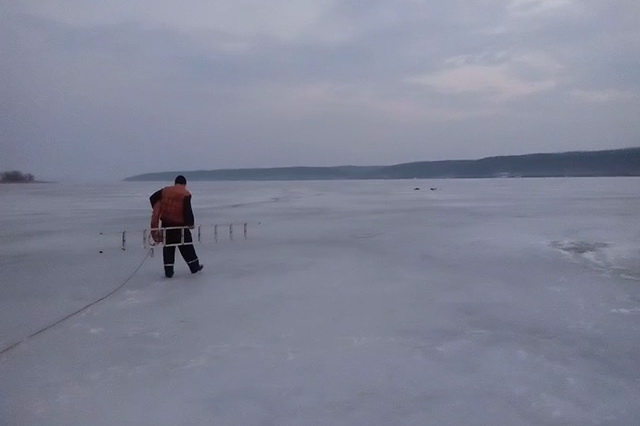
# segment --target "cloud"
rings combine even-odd
[[[87,2],[83,0],[60,0],[56,1],[24,0],[23,6],[28,13],[43,19],[50,19],[60,23],[76,27],[83,27],[134,24],[144,27],[170,29],[185,33],[193,33],[213,31],[240,38],[267,37],[289,41],[300,39],[332,40],[339,36],[335,27],[327,26],[332,32],[325,31],[323,24],[327,22],[324,18],[336,4],[336,0],[301,0],[294,2],[283,0],[274,0],[267,2],[255,0],[218,1],[194,0],[186,0],[179,2],[162,0],[152,1],[111,0],[107,2]]]
[[[488,66],[476,65],[466,65],[454,69],[441,71],[436,73],[412,77],[407,81],[427,87],[441,93],[450,94],[471,94],[484,95],[496,101],[506,101],[516,97],[526,96],[555,87],[555,82],[551,81],[532,82],[521,79],[513,75],[507,65]]]
[[[323,83],[293,86],[289,85],[279,85],[273,87],[252,99],[250,103],[275,112],[279,112],[282,117],[308,117],[326,114],[341,114],[352,115],[354,111],[358,111],[358,115],[370,117],[375,120],[410,124],[417,122],[439,122],[454,121],[473,117],[489,115],[496,112],[490,108],[461,108],[457,106],[431,102],[425,102],[423,98],[410,96],[405,94],[385,95],[380,93],[374,89],[350,84],[335,84],[327,82]]]
[[[605,103],[631,101],[639,98],[638,94],[628,90],[609,89],[587,90],[576,89],[576,90],[571,91],[571,95],[582,101],[590,103]]]
[[[550,13],[557,13],[559,9],[567,9],[575,5],[575,0],[512,0],[507,7],[509,14],[516,17],[528,17]]]
[[[0,0],[0,54],[0,167],[22,168],[39,176],[44,172],[93,175],[93,169],[119,176],[158,169],[235,167],[301,164],[383,163],[436,154],[442,159],[558,149],[626,145],[640,137],[638,120],[640,80],[638,64],[640,32],[637,25],[640,3],[627,0],[382,0],[301,0],[297,2],[245,0],[200,0],[170,1]],[[596,116],[594,105],[606,105],[609,113]],[[150,152],[170,153],[148,162]]]
[[[555,75],[562,66],[547,56],[537,53],[532,53],[515,56],[510,56],[505,50],[493,53],[488,52],[478,55],[463,55],[449,58],[444,61],[445,69],[431,73],[427,73],[410,77],[406,81],[439,93],[454,95],[475,95],[494,102],[506,102],[516,98],[525,97],[555,88],[558,84]],[[498,62],[485,65],[481,62]]]

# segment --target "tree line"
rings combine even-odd
[[[27,183],[34,182],[35,178],[33,174],[27,173],[23,173],[20,171],[8,171],[0,173],[0,183]]]

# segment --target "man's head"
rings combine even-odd
[[[173,182],[177,185],[186,185],[187,181],[186,179],[183,175],[179,175],[175,178],[175,182]]]

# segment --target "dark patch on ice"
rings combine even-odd
[[[592,266],[602,271],[615,274],[622,278],[635,281],[640,280],[640,271],[636,265],[638,256],[632,252],[620,254],[620,248],[616,247],[617,251],[609,250],[615,248],[611,244],[603,242],[577,241],[565,241],[551,241],[550,246],[567,254],[583,261],[587,261]]]
[[[568,253],[574,254],[578,254],[593,253],[605,248],[609,247],[609,244],[602,242],[574,241],[553,241],[551,244],[552,247]]]

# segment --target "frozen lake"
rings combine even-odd
[[[192,276],[178,255],[174,278],[164,279],[160,251],[150,258],[142,247],[142,230],[149,224],[149,197],[162,183],[120,183],[102,185],[33,184],[0,186],[0,352],[0,425],[154,425],[276,425],[454,425],[639,425],[640,408],[640,178],[572,179],[539,179],[281,182],[189,182],[197,224],[203,225],[202,242],[195,246],[205,270]],[[212,224],[249,223],[247,240],[237,227],[232,241],[225,226],[214,241]],[[11,346],[124,285],[115,294],[6,351]],[[122,231],[127,229],[127,251],[120,250]]]

